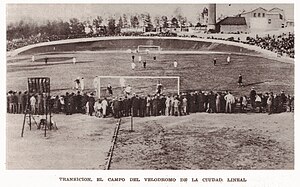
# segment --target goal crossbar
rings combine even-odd
[[[161,50],[160,46],[150,45],[138,45],[138,51],[140,51],[142,49],[146,50],[149,49],[157,49],[159,52]]]
[[[97,95],[99,99],[101,96],[101,78],[104,79],[104,78],[121,79],[121,78],[124,79],[177,79],[177,93],[179,96],[180,92],[180,77],[178,76],[97,76],[98,79],[96,80],[98,81],[97,86]]]

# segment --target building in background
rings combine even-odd
[[[217,33],[232,34],[248,33],[248,29],[247,25],[246,20],[244,17],[227,17],[217,23],[216,24],[216,31]]]
[[[278,8],[273,8],[269,11],[261,7],[260,7],[251,11],[242,13],[240,16],[245,18],[247,23],[248,29],[251,32],[260,32],[276,30],[280,29],[285,27],[286,25],[285,15],[283,10]]]

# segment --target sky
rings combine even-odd
[[[119,16],[120,14],[127,13],[133,14],[138,13],[150,13],[151,17],[164,15],[169,16],[174,15],[176,8],[180,7],[182,14],[187,17],[188,21],[195,23],[197,19],[197,15],[202,12],[203,8],[208,6],[206,4],[7,4],[6,9],[7,23],[17,22],[23,19],[33,20],[34,22],[41,23],[45,22],[47,20],[55,20],[60,19],[67,22],[71,18],[77,18],[81,20],[85,20],[89,18],[93,18],[99,15],[103,17],[114,16],[112,15]],[[217,18],[221,15],[235,15],[244,10],[249,11],[259,7],[262,7],[268,10],[275,7],[283,9],[287,19],[294,19],[294,4],[217,4]]]

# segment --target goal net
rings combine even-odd
[[[107,98],[114,97],[121,97],[126,95],[130,96],[134,94],[146,96],[151,95],[157,94],[159,88],[160,94],[165,95],[180,94],[180,77],[174,76],[160,76],[158,77],[152,76],[99,76],[94,79],[94,86],[96,90],[96,94],[98,98],[102,98],[107,97]],[[110,86],[111,88],[112,94],[109,92]]]
[[[139,53],[146,53],[159,52],[161,50],[160,46],[148,45],[139,45],[137,50],[138,50]]]

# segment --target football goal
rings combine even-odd
[[[132,95],[134,94],[146,96],[149,95],[153,95],[159,92],[161,94],[167,95],[174,94],[180,94],[180,77],[176,76],[97,76],[94,80],[94,86],[96,93],[97,98],[112,97],[121,97],[127,95]]]
[[[159,52],[161,50],[160,46],[148,45],[139,45],[137,50],[138,50],[139,53],[146,53]]]

